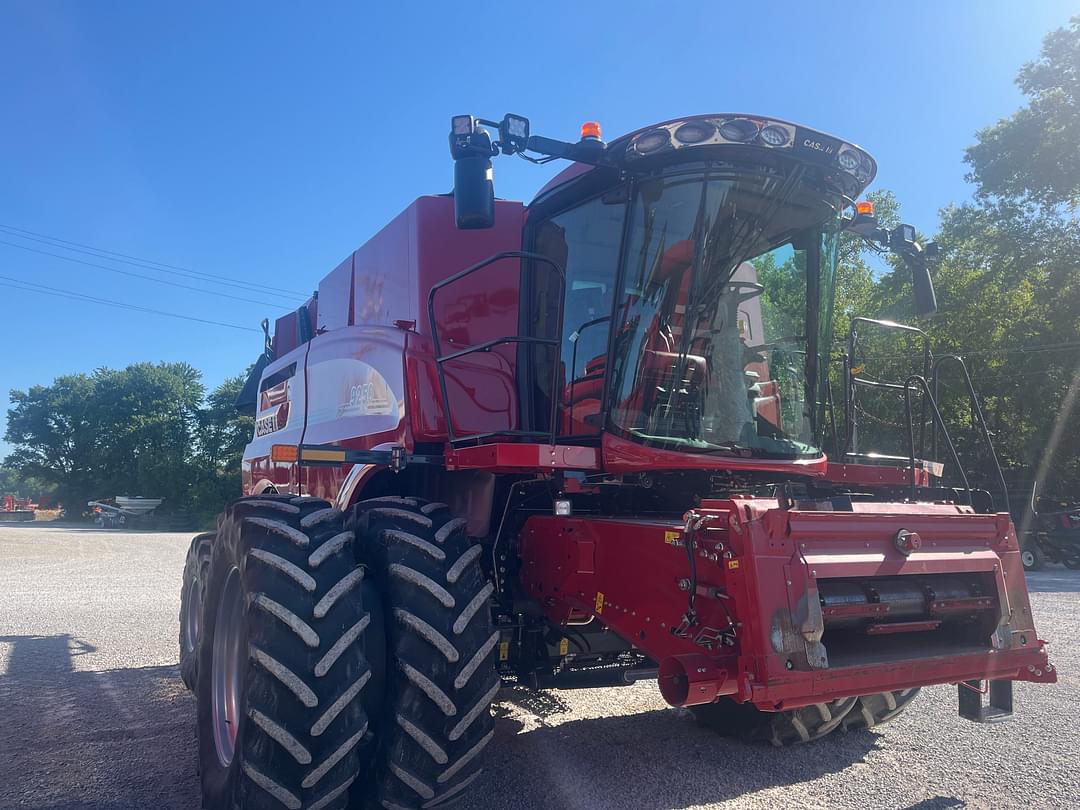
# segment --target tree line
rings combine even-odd
[[[971,372],[996,449],[1012,485],[1021,490],[1038,473],[1049,494],[1080,501],[1080,287],[1080,65],[1080,15],[1045,38],[1038,59],[1021,67],[1016,82],[1027,102],[1012,115],[979,131],[964,157],[976,192],[971,202],[943,207],[936,239],[942,256],[933,273],[940,310],[927,320],[913,316],[909,272],[897,261],[884,273],[874,274],[856,240],[848,235],[842,248],[836,323],[837,346],[845,339],[852,315],[864,314],[917,324],[929,332],[936,355],[954,353],[963,356]],[[957,445],[973,450],[980,440],[971,423],[971,408],[955,374],[942,392],[946,421],[958,427]],[[897,377],[911,370],[911,348],[871,335],[866,354],[878,354],[879,366]],[[878,404],[884,416],[877,425],[865,419],[869,436],[885,443],[885,434],[893,435],[902,407],[896,396]],[[878,194],[878,212],[890,226],[899,220],[898,205],[889,193]],[[898,359],[900,347],[908,350],[907,364]]]
[[[1027,102],[1011,116],[979,131],[964,158],[976,193],[970,202],[943,207],[936,239],[942,254],[933,272],[940,308],[934,316],[919,319],[913,312],[910,276],[903,264],[890,260],[875,261],[862,241],[848,233],[841,240],[834,324],[834,354],[841,352],[854,316],[865,315],[920,325],[931,336],[936,354],[955,353],[966,358],[997,451],[1013,482],[1028,481],[1039,472],[1053,493],[1080,499],[1080,188],[1080,16],[1045,38],[1039,58],[1021,68],[1016,81]],[[228,498],[239,494],[240,455],[252,432],[252,422],[231,408],[244,376],[232,378],[208,393],[196,368],[183,363],[139,364],[120,370],[103,369],[56,378],[52,384],[12,392],[5,439],[16,448],[0,467],[0,489],[50,488],[68,509],[91,498],[122,493],[166,497],[172,505],[202,516],[214,514]],[[902,450],[902,400],[894,393],[864,402],[860,439],[884,452]],[[884,378],[900,378],[919,369],[916,348],[908,339],[873,334],[863,340],[866,366]],[[942,407],[961,452],[978,455],[980,438],[958,377],[942,389]],[[870,195],[886,228],[900,222],[900,205],[887,190]],[[830,374],[837,401],[844,383],[838,363]]]
[[[129,494],[165,498],[164,511],[185,514],[192,523],[206,523],[231,498],[240,495],[240,458],[252,434],[253,419],[239,415],[233,405],[246,376],[231,377],[208,393],[200,371],[185,363],[138,363],[121,370],[103,368],[88,373],[58,376],[51,384],[11,391],[5,439],[15,447],[0,469],[9,486],[23,494],[54,499],[73,517],[83,512],[89,500]]]

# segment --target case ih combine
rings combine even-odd
[[[196,692],[204,805],[209,810],[244,808],[436,807],[459,797],[476,779],[495,725],[489,707],[502,683],[561,688],[616,685],[656,677],[663,697],[721,732],[784,745],[879,724],[899,714],[925,684],[958,684],[960,714],[977,722],[1003,719],[1011,713],[1012,681],[1052,682],[1057,678],[1033,624],[1016,535],[1006,508],[968,485],[932,396],[938,363],[899,383],[875,382],[849,363],[845,370],[846,426],[839,441],[828,375],[838,239],[846,228],[906,258],[921,312],[934,306],[925,250],[908,225],[886,233],[857,197],[874,178],[875,161],[853,144],[784,121],[745,115],[707,115],[666,122],[605,143],[591,123],[576,144],[531,136],[527,120],[511,115],[498,122],[456,116],[449,139],[456,170],[454,195],[422,197],[325,277],[309,303],[278,321],[239,404],[257,417],[244,462],[245,497],[228,506],[215,533],[194,539],[185,574],[181,640],[184,677]],[[908,401],[908,456],[891,462],[859,453],[852,405],[863,385],[889,385]],[[494,199],[490,160],[501,151],[539,162],[573,160],[529,205]],[[951,474],[944,479],[928,445],[941,448]]]

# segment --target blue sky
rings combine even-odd
[[[445,138],[451,114],[467,112],[495,118],[510,110],[530,116],[535,133],[573,140],[581,120],[599,119],[608,138],[654,121],[700,112],[747,111],[793,119],[860,143],[876,155],[880,168],[876,186],[896,191],[906,218],[931,233],[942,205],[969,197],[961,156],[977,130],[1010,113],[1022,102],[1012,80],[1020,64],[1036,57],[1042,36],[1080,10],[1071,0],[1036,2],[764,3],[548,2],[513,12],[507,3],[318,4],[261,3],[9,2],[0,5],[0,224],[262,286],[264,293],[218,286],[63,251],[3,232],[0,241],[253,299],[292,305],[272,291],[306,290],[418,194],[447,191],[453,175]],[[259,334],[0,287],[0,414],[7,411],[7,390],[48,382],[60,374],[145,360],[187,361],[203,370],[209,386],[242,369],[261,349]],[[87,295],[250,327],[281,310],[145,281],[0,244],[0,275]],[[504,159],[496,165],[497,193],[527,200],[555,170]]]

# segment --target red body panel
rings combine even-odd
[[[506,473],[520,472],[527,473],[539,470],[574,470],[595,471],[600,469],[600,454],[596,448],[560,445],[521,443],[494,443],[449,450],[446,454],[446,467],[451,470],[477,469]]]
[[[572,617],[590,613],[658,662],[690,655],[712,674],[712,695],[724,694],[768,708],[793,707],[842,696],[970,679],[1000,678],[1053,681],[1057,679],[1034,629],[1016,539],[1007,515],[974,515],[966,507],[920,504],[866,504],[867,510],[846,513],[784,510],[771,500],[743,498],[703,503],[704,527],[695,534],[698,624],[682,637],[673,633],[687,612],[688,595],[684,587],[691,577],[683,523],[632,519],[531,517],[521,537],[522,581],[553,622],[564,624]],[[983,648],[934,645],[931,632],[924,647],[876,659],[873,654],[822,664],[814,643],[822,638],[819,585],[832,579],[918,576],[973,572],[995,583],[994,593],[985,598],[1002,622]],[[924,550],[905,556],[893,544],[899,529],[919,532]],[[714,642],[730,625],[735,623],[735,644],[730,646]],[[937,623],[930,621],[892,629],[932,631]]]
[[[282,403],[256,413],[263,430],[247,447],[244,458],[244,492],[261,492],[271,488],[294,491],[302,485],[307,493],[336,498],[349,473],[349,467],[306,469],[271,461],[271,447],[276,444],[339,444],[356,449],[446,441],[445,417],[438,386],[427,314],[428,291],[434,284],[494,254],[521,248],[524,209],[519,202],[497,201],[496,227],[482,231],[459,231],[454,225],[453,198],[446,196],[421,197],[327,275],[319,285],[318,306],[308,303],[313,339],[300,346],[297,312],[278,319],[274,339],[274,360],[263,373],[264,381],[295,362],[296,374],[288,381],[282,423],[273,421]],[[444,354],[497,337],[517,335],[520,262],[506,259],[457,284],[436,300],[436,321]],[[457,430],[464,433],[517,426],[516,351],[512,345],[448,363],[447,378]]]
[[[829,462],[824,477],[828,481],[844,484],[864,485],[873,487],[888,486],[911,486],[911,469],[892,466],[883,466]],[[929,486],[930,476],[927,470],[916,467],[915,486],[924,487]]]
[[[700,453],[683,453],[650,447],[606,433],[602,439],[603,466],[606,471],[623,474],[662,470],[685,469],[722,469],[740,471],[779,471],[801,475],[821,477],[826,473],[827,461],[824,455],[815,458],[792,461],[772,461],[734,455],[715,455]]]

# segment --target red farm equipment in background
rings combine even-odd
[[[0,522],[30,522],[35,520],[35,515],[38,504],[34,503],[31,498],[20,498],[10,495],[0,497]]]
[[[845,367],[842,429],[830,379],[833,298],[839,239],[847,231],[905,259],[921,314],[936,306],[928,267],[935,251],[905,225],[886,232],[858,197],[875,176],[875,160],[851,143],[779,119],[721,113],[664,122],[605,143],[590,122],[576,144],[530,135],[528,120],[510,114],[497,123],[460,115],[452,120],[453,195],[421,197],[325,277],[307,304],[277,321],[237,406],[257,419],[242,469],[247,496],[229,505],[215,532],[194,538],[185,572],[180,638],[183,676],[197,695],[204,807],[432,807],[451,801],[473,784],[494,729],[489,707],[502,683],[561,688],[618,685],[656,677],[662,697],[720,731],[783,745],[877,725],[899,713],[926,684],[958,684],[960,714],[975,721],[1005,720],[1012,711],[1012,682],[1057,680],[1034,626],[1016,536],[1007,509],[965,476],[934,397],[944,358],[897,382],[873,378],[853,360],[860,331],[910,327],[856,318]],[[907,453],[887,458],[860,451],[857,405],[866,389],[882,386],[906,401]],[[574,161],[527,205],[494,198],[491,159],[501,152],[543,163],[560,157]]]

